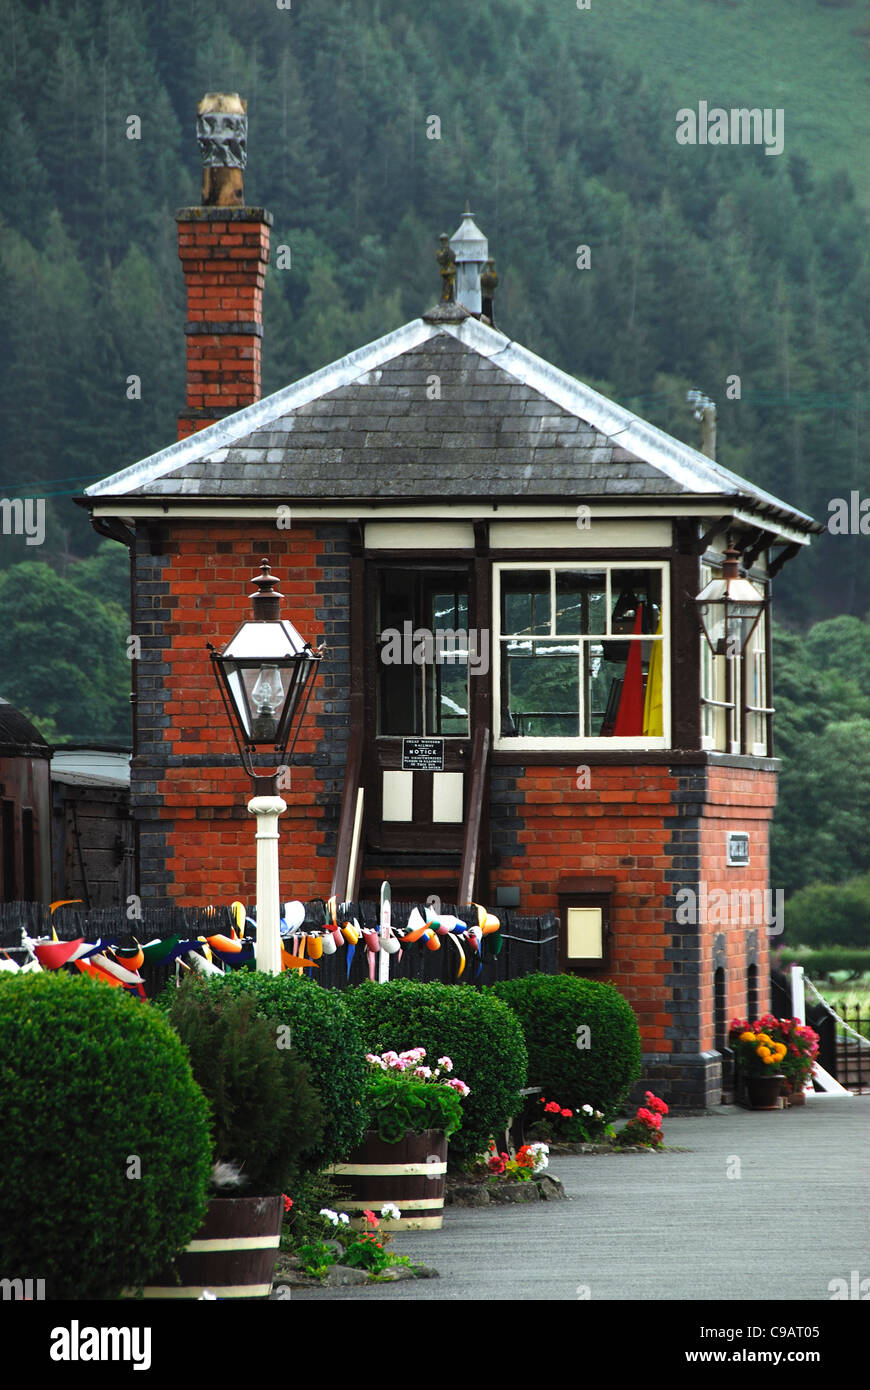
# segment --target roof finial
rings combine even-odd
[[[440,238],[440,246],[436,254],[436,259],[439,265],[442,282],[441,302],[451,304],[455,302],[455,290],[456,256],[449,244],[447,233],[441,233]]]
[[[494,326],[493,307],[493,294],[499,282],[499,277],[495,271],[493,258],[488,258],[480,275],[481,306],[482,316],[489,320],[490,325]]]

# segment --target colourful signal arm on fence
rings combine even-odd
[[[35,944],[33,950],[36,957],[43,969],[52,970],[61,968],[64,964],[72,962],[86,949],[83,937],[70,942],[60,942],[56,940],[49,943]]]
[[[500,928],[500,919],[487,911],[487,909],[480,904],[474,903],[478,914],[478,924],[482,933],[486,935],[499,930]]]
[[[230,904],[230,913],[234,926],[240,935],[244,935],[246,916],[245,906],[241,901],[237,900]]]
[[[241,940],[237,937],[229,937],[220,934],[209,936],[206,940],[209,947],[224,954],[234,954],[238,953],[242,950],[243,944]]]
[[[306,958],[304,955],[296,956],[288,952],[282,947],[281,955],[282,959],[282,964],[284,969],[301,969],[305,967],[319,968],[317,962]]]
[[[135,948],[115,948],[112,953],[115,960],[126,969],[136,973],[144,963],[145,958],[143,949],[137,940]]]
[[[143,945],[142,949],[146,962],[150,964],[161,963],[176,957],[180,954],[179,948],[182,940],[178,934],[162,939],[157,939]]]
[[[449,938],[454,944],[458,950],[460,959],[457,970],[457,979],[461,977],[465,969],[466,961],[465,953],[462,943],[456,934],[450,932]]]
[[[68,905],[78,903],[82,903],[83,899],[66,899],[64,900],[57,900],[49,904],[50,913],[52,916],[56,909],[64,905]]]

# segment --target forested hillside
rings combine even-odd
[[[1,0],[0,123],[6,134],[5,195],[0,206],[0,496],[47,496],[50,526],[42,548],[3,536],[0,569],[43,561],[86,594],[96,574],[82,566],[98,541],[71,499],[90,482],[173,441],[183,393],[183,286],[173,211],[200,198],[195,104],[206,90],[238,91],[249,101],[247,200],[274,213],[273,244],[291,247],[291,266],[268,270],[265,307],[264,390],[271,391],[416,316],[437,298],[436,236],[454,230],[468,198],[498,265],[496,320],[501,330],[679,437],[699,442],[684,396],[695,386],[718,402],[720,461],[825,521],[831,498],[870,492],[865,441],[870,381],[870,253],[868,249],[870,10],[867,0],[791,0],[787,6],[752,0],[592,0],[588,11],[569,0],[446,0],[432,7],[406,0],[294,0],[288,9],[265,0],[175,0],[139,6],[116,0]],[[863,621],[870,609],[870,543],[863,535],[826,535],[784,571],[776,587],[777,617],[795,632],[844,612]],[[762,146],[686,147],[675,140],[675,111],[702,101],[783,109],[785,151],[771,158]],[[116,624],[126,602],[121,558],[98,564],[107,624]],[[32,714],[80,735],[43,679],[41,697],[22,689]],[[126,728],[125,692],[112,689],[94,737]],[[856,629],[825,628],[847,665]],[[839,729],[869,713],[854,701],[831,714]],[[740,377],[740,399],[726,398],[726,378]],[[29,577],[9,574],[7,602]],[[141,379],[141,399],[127,399],[130,375]],[[577,269],[579,245],[590,247],[590,269]]]
[[[292,247],[290,269],[270,269],[266,309],[265,388],[270,391],[416,315],[438,294],[432,254],[440,230],[453,231],[467,196],[490,240],[500,273],[497,320],[508,334],[681,437],[697,442],[684,391],[695,385],[718,400],[720,459],[800,507],[826,518],[828,499],[862,485],[862,428],[867,418],[870,284],[866,215],[849,177],[858,146],[830,139],[817,160],[789,79],[799,54],[804,75],[838,51],[843,84],[866,83],[865,3],[842,9],[796,0],[776,20],[791,58],[739,84],[740,56],[771,36],[769,7],[664,0],[654,8],[664,24],[697,36],[697,70],[644,63],[647,26],[631,0],[584,12],[559,0],[410,5],[407,0],[299,0],[289,11],[255,0],[134,6],[115,0],[39,3],[5,0],[0,116],[11,147],[0,226],[4,294],[0,318],[0,490],[32,493],[37,482],[56,497],[52,550],[79,552],[94,542],[66,498],[90,481],[171,441],[183,390],[182,281],[175,248],[174,208],[198,200],[199,161],[194,134],[195,102],[206,89],[240,90],[250,103],[248,198],[275,213],[275,243]],[[860,537],[829,537],[778,586],[779,612],[796,623],[842,610],[863,615],[870,606],[870,566]],[[787,108],[785,152],[769,158],[762,147],[688,148],[674,141],[674,105],[692,95]],[[590,246],[591,270],[577,270],[576,246]],[[741,400],[726,400],[725,381],[741,377]],[[127,376],[141,377],[141,399],[127,400]],[[24,559],[23,546],[6,543],[2,560]],[[128,139],[130,114],[141,118],[141,139]],[[441,121],[440,139],[427,139],[431,114]],[[731,44],[723,43],[723,14],[731,15]]]

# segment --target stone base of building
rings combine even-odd
[[[629,1103],[632,1107],[643,1103],[645,1091],[649,1090],[666,1101],[672,1113],[712,1110],[722,1103],[722,1058],[718,1051],[712,1050],[696,1054],[643,1054],[641,1078],[633,1088]]]

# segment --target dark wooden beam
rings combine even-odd
[[[792,543],[784,547],[773,560],[768,569],[768,577],[771,578],[775,577],[786,563],[801,551],[804,547],[797,543]]]

